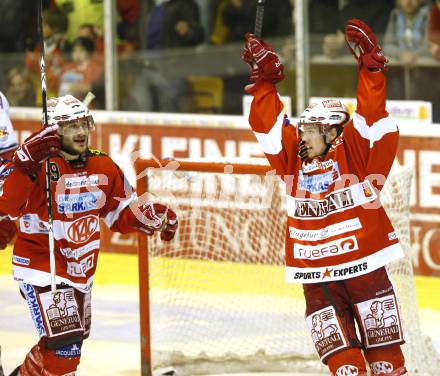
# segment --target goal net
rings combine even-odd
[[[301,285],[284,283],[284,248],[286,217],[284,189],[281,179],[271,173],[265,161],[249,162],[169,161],[161,165],[157,161],[137,160],[136,165],[138,194],[141,200],[152,200],[167,204],[177,212],[179,217],[179,230],[173,242],[162,242],[158,235],[148,238],[139,236],[141,327],[143,374],[150,374],[148,370],[172,366],[182,375],[246,372],[303,372],[328,373],[317,357],[304,318],[305,306]],[[409,238],[409,192],[412,174],[410,169],[394,168],[382,193],[382,201],[400,237],[407,256],[388,267],[400,296],[406,341],[404,349],[411,374],[432,375],[438,362],[435,351],[430,343],[421,333],[415,295]]]

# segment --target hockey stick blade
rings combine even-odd
[[[158,369],[153,372],[153,376],[178,376],[178,374],[176,370],[172,367],[168,367],[164,368]]]
[[[263,24],[264,16],[264,9],[266,1],[267,0],[257,0],[256,13],[255,26],[254,31],[254,35],[259,39],[261,39],[262,35]]]

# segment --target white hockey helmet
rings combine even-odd
[[[310,105],[307,109],[305,109],[302,113],[297,124],[297,130],[299,137],[305,126],[310,125],[314,125],[319,126],[320,134],[326,135],[331,128],[337,128],[339,133],[341,132],[343,127],[347,124],[350,119],[349,111],[345,105],[340,100],[334,99],[326,99]]]
[[[79,100],[71,95],[66,95],[61,97],[53,98],[49,99],[47,103],[48,125],[51,126],[57,124],[60,126],[59,132],[62,132],[61,126],[65,123],[69,123],[76,120],[86,118],[88,124],[89,130],[94,130],[94,121],[92,116],[89,111],[88,107]]]

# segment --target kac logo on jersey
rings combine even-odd
[[[84,217],[77,220],[72,223],[67,230],[67,239],[75,243],[82,243],[88,241],[96,231],[99,231],[99,221],[98,217],[91,215]]]
[[[313,193],[319,193],[326,192],[331,184],[340,178],[340,174],[337,162],[332,163],[332,170],[321,174],[311,175],[304,174],[300,169],[298,179],[298,189],[307,191]]]
[[[58,212],[62,214],[68,214],[81,213],[96,209],[98,208],[98,202],[102,196],[102,192],[84,192],[86,193],[74,194],[62,194],[57,196]]]

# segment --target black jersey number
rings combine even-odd
[[[50,178],[51,181],[56,182],[58,181],[60,177],[60,173],[59,168],[56,163],[52,162],[49,162],[49,166]]]

